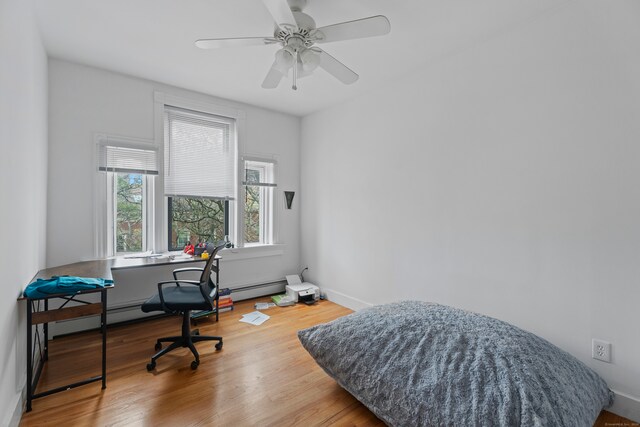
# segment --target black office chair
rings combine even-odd
[[[164,311],[168,313],[179,313],[183,316],[182,325],[182,335],[159,338],[154,349],[158,351],[151,359],[151,363],[147,364],[147,370],[152,371],[156,366],[156,360],[174,349],[181,347],[188,347],[196,358],[191,364],[191,368],[196,370],[200,362],[199,355],[193,343],[204,341],[219,341],[215,346],[216,350],[222,349],[223,344],[222,337],[216,336],[200,336],[198,330],[190,331],[190,310],[214,310],[214,302],[217,298],[218,284],[213,282],[211,278],[211,272],[217,273],[217,269],[214,264],[216,255],[225,245],[216,246],[210,245],[206,249],[211,254],[204,268],[181,268],[173,271],[174,280],[158,282],[158,293],[141,305],[142,312]],[[200,280],[179,280],[177,275],[190,271],[201,271]],[[171,342],[169,346],[162,350],[162,342]],[[164,286],[171,284],[175,286]]]

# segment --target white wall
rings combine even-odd
[[[638,320],[640,300],[640,60],[638,20],[640,7],[636,1],[604,2],[573,2],[550,15],[422,68],[356,100],[304,118],[302,124],[301,178],[303,265],[309,265],[308,279],[327,290],[330,298],[355,308],[400,299],[427,300],[469,309],[502,319],[538,334],[565,349],[599,372],[615,390],[640,400],[640,330]],[[609,340],[613,345],[613,364],[591,360],[591,337]],[[617,411],[639,419],[640,412]]]
[[[165,94],[240,110],[245,113],[245,136],[241,142],[244,152],[254,154],[275,154],[278,158],[277,216],[279,224],[279,240],[283,253],[278,255],[246,259],[239,259],[228,253],[221,265],[221,282],[223,286],[238,286],[280,279],[299,269],[299,209],[285,211],[281,200],[283,190],[299,190],[299,154],[300,118],[184,90],[154,82],[51,58],[49,64],[50,107],[49,184],[48,204],[47,265],[52,266],[94,258],[94,226],[93,207],[94,177],[98,174],[94,169],[94,134],[99,133],[154,140],[154,92],[159,91]],[[121,292],[128,292],[124,299],[135,300],[149,295],[149,291],[138,285],[136,275],[122,273],[112,296],[113,301],[123,300]],[[147,282],[155,289],[155,283],[166,279],[162,269],[151,269]]]
[[[22,289],[45,263],[47,143],[47,60],[35,23],[31,0],[0,0],[0,93],[0,163],[0,234],[2,241],[0,248],[0,270],[2,277],[0,284],[0,424],[4,426],[17,423],[21,410],[21,393],[25,385],[26,374],[25,309],[24,303],[15,303]]]

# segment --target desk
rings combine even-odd
[[[25,301],[27,310],[27,412],[32,410],[32,400],[41,397],[87,384],[98,381],[102,381],[102,389],[106,388],[106,356],[107,292],[114,285],[109,285],[104,288],[80,291],[72,295],[51,295],[44,298],[27,298],[23,296],[19,297],[18,301]],[[97,315],[101,316],[100,328],[102,335],[102,374],[84,380],[39,393],[35,392],[44,364],[48,359],[48,322]],[[131,259],[117,258],[80,262],[41,270],[33,277],[32,282],[40,278],[46,279],[55,276],[73,276],[102,278],[112,280],[111,270],[127,269],[161,265],[189,263],[204,261],[196,257],[180,257],[175,259],[165,258],[137,258]],[[33,347],[33,326],[43,324],[43,339],[39,351],[40,359],[34,376],[35,349]],[[77,299],[81,295],[94,294],[100,292],[100,302],[93,303]],[[50,299],[61,299],[65,301],[59,309],[49,309],[49,303]],[[215,260],[216,287],[219,283],[219,260],[222,258],[218,255]],[[73,302],[82,303],[76,306],[65,307],[66,303]],[[216,293],[216,320],[218,320],[218,297]]]
[[[26,408],[27,412],[32,410],[32,400],[41,397],[97,381],[102,381],[102,389],[106,388],[106,325],[107,291],[114,286],[109,285],[102,288],[79,291],[72,295],[58,294],[52,295],[42,298],[27,298],[22,296],[17,300],[24,300],[27,306],[27,401]],[[102,370],[101,375],[39,393],[35,392],[44,364],[48,359],[48,322],[82,317],[99,314],[101,318],[102,348]],[[88,261],[48,269],[40,270],[32,280],[49,278],[53,276],[71,275],[85,277],[95,277],[111,279],[111,273],[108,261]],[[40,356],[34,379],[33,373],[35,354],[33,346],[33,326],[43,324],[43,343],[39,346]],[[101,293],[101,299],[100,303],[91,303],[76,298],[79,296],[94,293]],[[65,300],[61,307],[56,309],[49,309],[49,301],[56,298]],[[65,308],[66,304],[73,301],[82,304]]]

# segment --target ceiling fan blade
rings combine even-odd
[[[205,49],[209,49],[233,47],[253,46],[262,45],[266,45],[279,42],[277,40],[271,37],[247,37],[243,38],[227,38],[205,39],[196,40],[195,44],[198,48]]]
[[[278,27],[285,29],[287,28],[297,28],[297,24],[294,16],[288,4],[287,0],[262,0],[265,5],[269,11]]]
[[[319,28],[315,34],[317,38],[316,43],[324,43],[362,38],[385,35],[389,33],[391,29],[390,23],[386,16],[378,15],[370,17],[336,24]]]
[[[280,71],[276,69],[276,62],[274,62],[263,82],[261,86],[265,89],[273,89],[277,87],[284,76]]]
[[[358,74],[353,71],[336,59],[324,51],[318,48],[313,49],[319,54],[320,58],[319,66],[345,84],[354,84],[359,78]]]

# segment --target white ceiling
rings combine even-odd
[[[277,46],[263,46],[201,51],[193,45],[198,38],[272,36],[273,20],[260,0],[37,0],[37,12],[46,49],[51,56],[157,81],[200,92],[302,116],[341,102],[407,74],[411,69],[462,49],[469,48],[493,36],[511,31],[535,17],[563,5],[566,1],[548,0],[310,0],[304,11],[315,19],[318,27],[378,14],[386,15],[391,21],[391,34],[381,37],[325,44],[322,48],[360,74],[360,81],[347,87],[319,68],[312,76],[299,81],[299,91],[293,91],[285,79],[275,91],[262,89],[261,84],[272,62]]]

